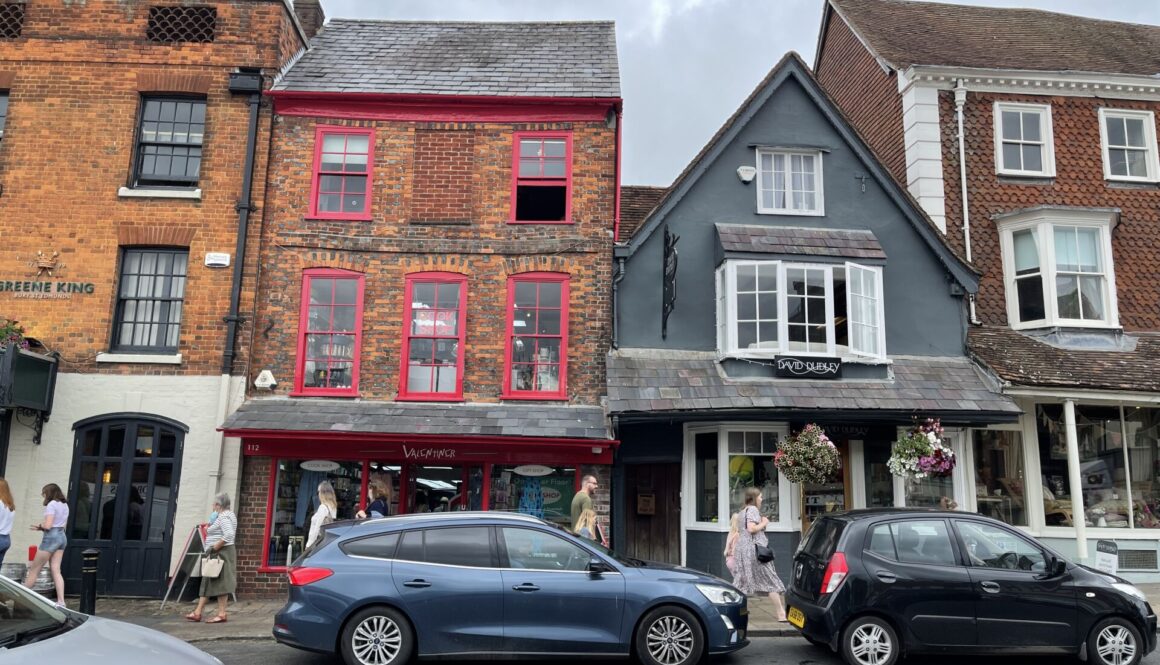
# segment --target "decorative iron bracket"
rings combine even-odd
[[[16,412],[19,416],[35,418],[32,426],[33,434],[33,443],[37,445],[41,445],[43,427],[50,417],[43,411],[30,409],[19,407]]]

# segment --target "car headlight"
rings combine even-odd
[[[737,604],[743,601],[743,595],[734,589],[724,586],[697,584],[696,587],[710,602],[716,605],[722,605]]]
[[[1143,592],[1133,585],[1125,583],[1113,583],[1112,587],[1120,592],[1146,602],[1147,598]]]

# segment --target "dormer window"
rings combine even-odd
[[[819,216],[824,214],[822,180],[822,156],[820,151],[805,151],[761,148],[757,150],[758,185],[757,190],[757,209],[759,214],[777,214]]]

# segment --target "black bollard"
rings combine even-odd
[[[91,548],[82,551],[82,581],[79,612],[94,616],[96,607],[96,587],[100,553],[97,549]]]

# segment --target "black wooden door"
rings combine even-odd
[[[616,547],[626,555],[647,560],[677,564],[681,562],[680,539],[681,526],[680,505],[680,490],[681,466],[677,464],[634,464],[626,466],[626,541],[623,548]]]
[[[119,417],[78,423],[73,466],[69,490],[70,522],[64,568],[67,588],[77,589],[80,582],[81,552],[93,547],[101,552],[97,593],[108,595],[160,597],[166,587],[173,533],[173,525],[185,428],[172,421],[139,417]]]

